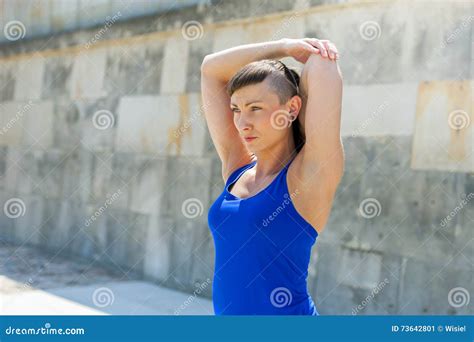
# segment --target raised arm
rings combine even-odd
[[[307,171],[307,177],[313,177],[317,169],[319,176],[324,177],[326,183],[334,191],[343,175],[344,163],[344,154],[340,134],[343,84],[342,77],[337,61],[323,58],[318,55],[311,55],[304,66],[300,82],[302,92],[305,99],[302,111],[306,141],[305,145],[301,152],[304,167]]]
[[[222,163],[222,175],[225,182],[228,178],[232,171],[252,161],[252,155],[246,146],[233,122],[233,114],[230,108],[230,99],[225,89],[228,82],[239,69],[251,62],[263,59],[280,58],[285,56],[283,40],[243,45],[231,48],[208,55],[204,59],[201,66],[201,91],[205,117],[211,138]]]

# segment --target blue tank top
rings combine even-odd
[[[292,200],[299,192],[289,193],[286,178],[288,168],[294,157],[267,187],[253,196],[241,199],[231,194],[229,189],[245,171],[255,166],[257,160],[235,170],[226,182],[224,190],[211,206],[208,213],[208,223],[213,237],[215,249],[215,265],[213,281],[213,306],[216,315],[318,315],[315,305],[307,290],[308,269],[312,248],[318,235],[317,231],[298,213],[293,205]]]

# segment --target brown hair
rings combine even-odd
[[[301,96],[299,90],[299,83],[300,77],[296,71],[287,67],[284,63],[278,60],[265,59],[247,64],[236,73],[227,84],[227,92],[230,97],[237,90],[245,86],[262,82],[268,77],[271,77],[271,85],[275,92],[278,96],[281,104],[285,103],[291,98],[296,95]],[[297,153],[301,150],[305,143],[305,135],[298,117],[292,124],[292,129],[296,151]]]

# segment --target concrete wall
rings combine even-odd
[[[472,45],[473,4],[466,2],[331,2],[305,1],[231,2],[187,8],[180,11],[65,33],[50,39],[20,40],[0,46],[0,195],[4,211],[0,218],[0,237],[8,241],[38,245],[59,254],[73,254],[120,270],[124,278],[138,277],[189,292],[212,277],[214,249],[207,223],[207,209],[223,189],[219,161],[208,134],[201,108],[199,88],[200,64],[205,54],[239,44],[288,37],[309,36],[332,39],[341,51],[340,65],[344,78],[343,118],[342,129],[346,159],[346,171],[335,200],[329,223],[314,246],[308,286],[321,314],[473,314],[473,306],[468,294],[473,294],[473,228],[474,206],[472,99],[473,54]],[[284,59],[296,68],[302,68],[295,61]],[[462,306],[454,303],[462,295]],[[211,286],[203,294],[210,297]]]

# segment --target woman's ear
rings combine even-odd
[[[289,107],[290,107],[289,111],[291,115],[295,115],[295,117],[297,117],[301,109],[302,105],[302,100],[300,96],[298,96],[296,95],[292,97],[289,102]]]

